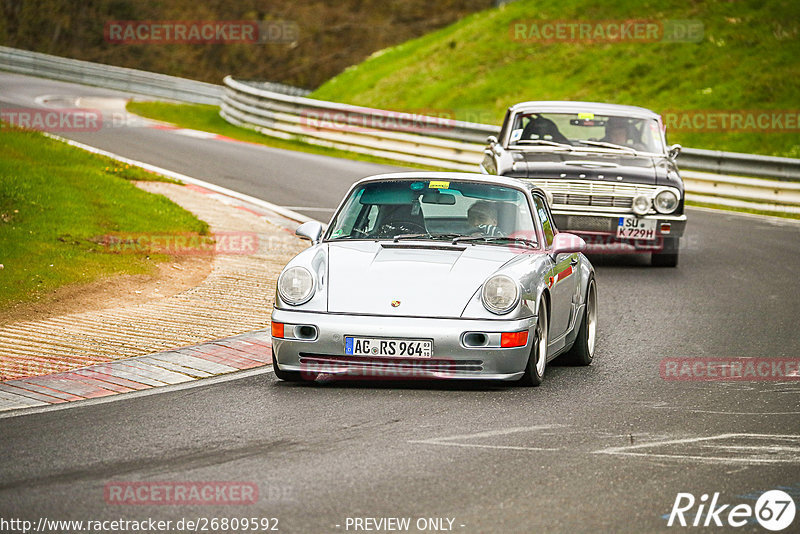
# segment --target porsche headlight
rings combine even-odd
[[[645,195],[639,195],[633,199],[632,204],[632,209],[635,214],[639,215],[643,215],[647,213],[650,209],[651,205],[651,201],[649,197]]]
[[[307,269],[297,266],[288,269],[282,273],[278,281],[278,290],[282,299],[292,305],[299,305],[308,301],[312,297],[314,286],[314,280],[312,275]]]
[[[482,301],[487,310],[496,314],[504,314],[510,312],[517,304],[519,297],[519,291],[517,283],[507,275],[497,275],[492,277],[484,283],[482,290]]]
[[[678,205],[678,197],[672,190],[664,190],[657,194],[654,201],[654,207],[659,213],[666,214],[674,212]]]

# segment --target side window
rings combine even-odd
[[[542,227],[547,247],[551,246],[554,236],[554,228],[549,216],[549,213],[542,198],[535,194],[533,197],[537,213],[542,224]]]

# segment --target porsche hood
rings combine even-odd
[[[460,317],[467,304],[484,281],[506,263],[519,255],[508,247],[464,244],[453,245],[445,241],[429,242],[409,241],[393,242],[353,241],[346,243],[329,243],[328,248],[328,312],[408,316],[447,317]]]

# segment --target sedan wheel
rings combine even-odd
[[[679,238],[665,238],[662,251],[658,252],[653,252],[651,255],[651,265],[657,267],[676,267],[678,263],[679,251]]]
[[[547,360],[548,322],[547,312],[543,301],[540,306],[531,352],[523,377],[519,380],[519,384],[525,386],[539,386],[542,382]]]

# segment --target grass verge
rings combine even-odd
[[[150,194],[136,187],[130,180],[155,180],[157,176],[103,157],[86,153],[37,133],[0,125],[0,265],[0,310],[17,303],[46,299],[54,290],[68,285],[86,283],[114,274],[151,274],[155,263],[169,259],[167,255],[128,251],[121,253],[106,245],[103,236],[122,233],[166,236],[182,234],[206,235],[209,226],[163,196]]]

